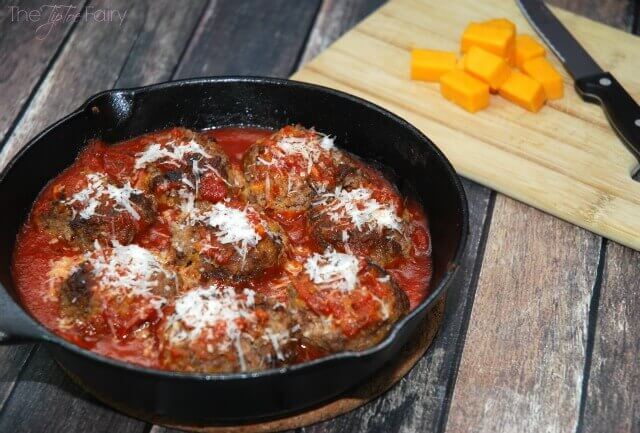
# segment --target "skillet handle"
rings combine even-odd
[[[46,338],[43,328],[24,312],[21,308],[6,291],[6,289],[0,285],[0,345],[20,344],[29,343],[40,341]]]

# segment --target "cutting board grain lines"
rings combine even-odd
[[[582,101],[573,89],[573,83],[554,57],[549,56],[561,71],[565,81],[566,97],[547,105],[537,114],[529,113],[493,95],[490,107],[480,113],[470,114],[441,98],[437,84],[411,81],[408,75],[410,49],[415,46],[457,51],[460,34],[468,22],[503,16],[514,20],[521,32],[533,33],[512,2],[498,0],[445,2],[430,0],[393,0],[362,22],[294,75],[294,79],[326,85],[364,97],[407,119],[428,135],[445,153],[462,175],[575,224],[635,249],[640,249],[640,186],[629,176],[637,167],[637,162],[613,132],[599,107]],[[640,40],[636,37],[559,9],[553,10],[604,68],[612,71],[636,99],[640,99],[640,77],[637,73],[637,60],[640,56]]]

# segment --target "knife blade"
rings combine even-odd
[[[586,102],[597,103],[602,107],[611,125],[623,142],[640,163],[640,107],[633,98],[622,86],[611,73],[604,71],[541,0],[515,0],[519,7],[528,21],[561,62],[574,79],[576,91]]]

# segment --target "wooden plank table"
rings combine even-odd
[[[640,254],[465,180],[471,213],[471,233],[465,265],[448,295],[444,325],[430,350],[404,379],[380,398],[339,418],[298,430],[309,432],[531,432],[640,432]],[[123,23],[86,20],[59,23],[48,30],[39,26],[45,21],[18,20],[17,9],[32,10],[49,3],[43,0],[3,0],[0,7],[0,135],[3,141],[5,161],[42,128],[64,115],[90,95],[107,88],[135,86],[177,78],[230,74],[247,74],[286,77],[381,4],[384,0],[192,0],[180,3],[170,0],[58,0],[55,4],[86,11],[109,8],[128,12]],[[55,364],[43,346],[0,346],[0,432],[172,432],[117,413],[97,402],[72,383]],[[640,18],[640,0],[553,0],[553,4],[638,34]]]

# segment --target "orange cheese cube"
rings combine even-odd
[[[515,34],[516,30],[516,25],[511,21],[505,18],[495,18],[497,19],[493,19],[485,21],[482,24],[490,25],[498,27],[508,28],[512,30]]]
[[[411,55],[411,78],[415,80],[434,81],[438,81],[441,75],[454,69],[456,65],[456,53],[422,49],[413,49]]]
[[[487,83],[492,90],[497,90],[500,86],[507,78],[511,71],[509,66],[506,61],[502,58],[477,46],[472,46],[465,55],[464,66],[465,71]]]
[[[516,36],[515,50],[516,65],[520,68],[522,68],[525,61],[537,57],[544,57],[546,53],[544,46],[531,36],[524,34]]]
[[[456,65],[456,69],[464,70],[464,66],[466,55],[463,55],[457,60]]]
[[[558,99],[563,97],[563,81],[561,76],[551,64],[550,62],[543,57],[538,57],[525,61],[522,67],[523,72],[538,82],[543,86],[547,99]]]
[[[455,69],[441,76],[440,83],[441,93],[447,99],[455,103],[465,109],[471,112],[475,112],[488,106],[489,102],[489,89],[488,85],[461,70]]]
[[[518,71],[512,71],[508,78],[502,85],[499,90],[499,94],[506,99],[532,112],[536,112],[541,108],[545,101],[546,97],[542,85],[530,77]]]
[[[478,46],[503,58],[511,62],[514,61],[515,51],[515,31],[511,28],[485,24],[481,23],[472,23],[467,26],[462,36],[461,45],[461,50],[464,54],[473,46]]]

